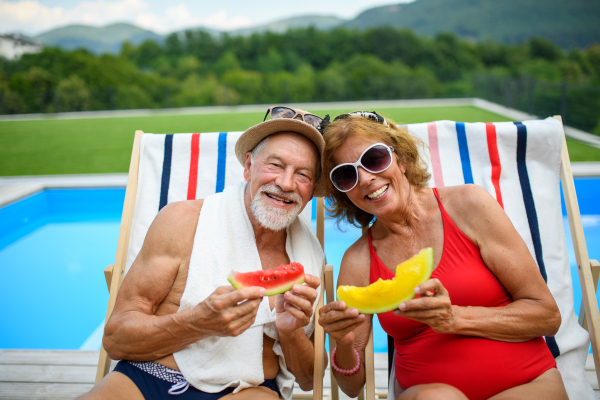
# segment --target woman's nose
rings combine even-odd
[[[358,184],[361,185],[368,185],[374,178],[375,180],[375,175],[365,170],[362,166],[358,166],[357,168],[358,174]]]

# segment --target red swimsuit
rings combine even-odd
[[[395,363],[396,377],[401,387],[405,389],[418,384],[445,383],[458,388],[471,400],[486,399],[507,389],[530,382],[544,372],[557,366],[542,337],[523,342],[511,343],[464,335],[435,333],[428,325],[387,312],[378,315],[381,326],[394,339],[396,352]],[[442,216],[444,232],[443,254],[440,262],[431,277],[439,279],[448,291],[453,305],[465,306],[502,307],[512,302],[511,296],[484,263],[477,246],[457,228],[445,211],[434,187],[433,191],[437,199]],[[390,279],[395,276],[379,259],[373,246],[369,230],[369,243],[371,260],[370,281],[374,282],[379,278]]]

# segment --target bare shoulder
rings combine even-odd
[[[465,234],[475,242],[479,244],[482,237],[500,229],[513,227],[505,212],[495,199],[483,187],[472,184],[467,184],[450,187],[439,188],[438,191],[442,204],[455,225]]]
[[[203,200],[190,200],[170,203],[159,212],[152,223],[148,231],[144,245],[149,241],[153,241],[157,240],[166,245],[169,245],[168,239],[176,239],[176,243],[186,242],[193,239],[203,202]],[[152,243],[156,245],[160,243]]]
[[[132,298],[137,296],[152,300],[156,304],[160,304],[171,288],[181,267],[190,256],[192,250],[195,230],[202,205],[202,201],[194,201],[174,202],[166,206],[157,214],[148,231],[141,249],[124,279],[120,292],[125,294],[119,296],[125,299]]]
[[[484,207],[494,205],[498,205],[496,201],[483,187],[473,184],[466,184],[440,188],[437,189],[442,203],[446,209],[450,208],[458,212],[466,212],[473,211],[473,207]]]
[[[340,273],[338,279],[338,285],[368,286],[369,282],[370,258],[368,242],[368,234],[365,233],[345,251],[340,268]]]
[[[151,263],[154,259],[167,258],[171,260],[168,264],[172,264],[177,269],[179,261],[190,256],[199,215],[203,204],[203,200],[193,200],[170,203],[166,206],[158,213],[150,226],[145,238],[142,248],[132,267],[133,270],[139,263],[146,264]]]

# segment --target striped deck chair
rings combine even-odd
[[[106,317],[107,321],[114,307],[118,290],[123,278],[135,259],[141,248],[150,225],[159,210],[169,203],[182,200],[201,199],[211,194],[221,192],[225,187],[243,181],[243,169],[235,155],[235,144],[243,132],[235,132],[180,134],[145,134],[141,131],[136,131],[131,159],[116,256],[115,264],[107,267],[105,276],[109,290],[109,298]],[[314,387],[315,399],[322,399],[323,350],[315,352],[315,383]],[[324,205],[323,198],[313,199],[317,204],[317,235],[322,246],[324,242]],[[110,371],[111,361],[102,347],[96,377],[96,384]],[[315,350],[324,349],[324,331],[316,322],[315,331]],[[302,214],[310,220],[312,208],[309,203]],[[321,285],[321,294],[318,308],[323,304],[323,285]],[[301,394],[298,398],[313,398],[312,394]]]
[[[431,175],[430,188],[473,183],[484,187],[501,205],[526,243],[560,309],[562,324],[556,336],[544,338],[548,347],[554,355],[570,399],[597,399],[585,375],[585,362],[591,340],[597,376],[600,374],[598,348],[600,333],[600,318],[595,293],[597,274],[594,282],[592,268],[598,269],[598,262],[588,258],[565,138],[560,117],[534,121],[490,123],[463,123],[444,121],[407,125],[408,129],[428,145],[428,150],[422,155],[428,164]],[[583,298],[583,306],[580,312],[580,321],[584,321],[583,315],[588,316],[586,325],[589,333],[579,325],[574,312],[572,283],[561,209],[560,185],[561,181],[571,229]],[[373,365],[372,335],[365,354],[372,355],[364,362],[368,363],[365,390],[367,400],[375,400]],[[390,380],[388,398],[394,399],[394,381],[393,358],[390,358]],[[326,280],[328,302],[333,288],[332,282]]]

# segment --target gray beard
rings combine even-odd
[[[287,193],[282,191],[276,186],[267,184],[260,187],[257,193],[252,200],[251,211],[262,227],[275,231],[279,231],[287,228],[292,224],[302,210],[302,198],[294,192]],[[271,206],[266,203],[262,195],[263,192],[269,193],[285,197],[296,202],[294,208],[287,210]]]

